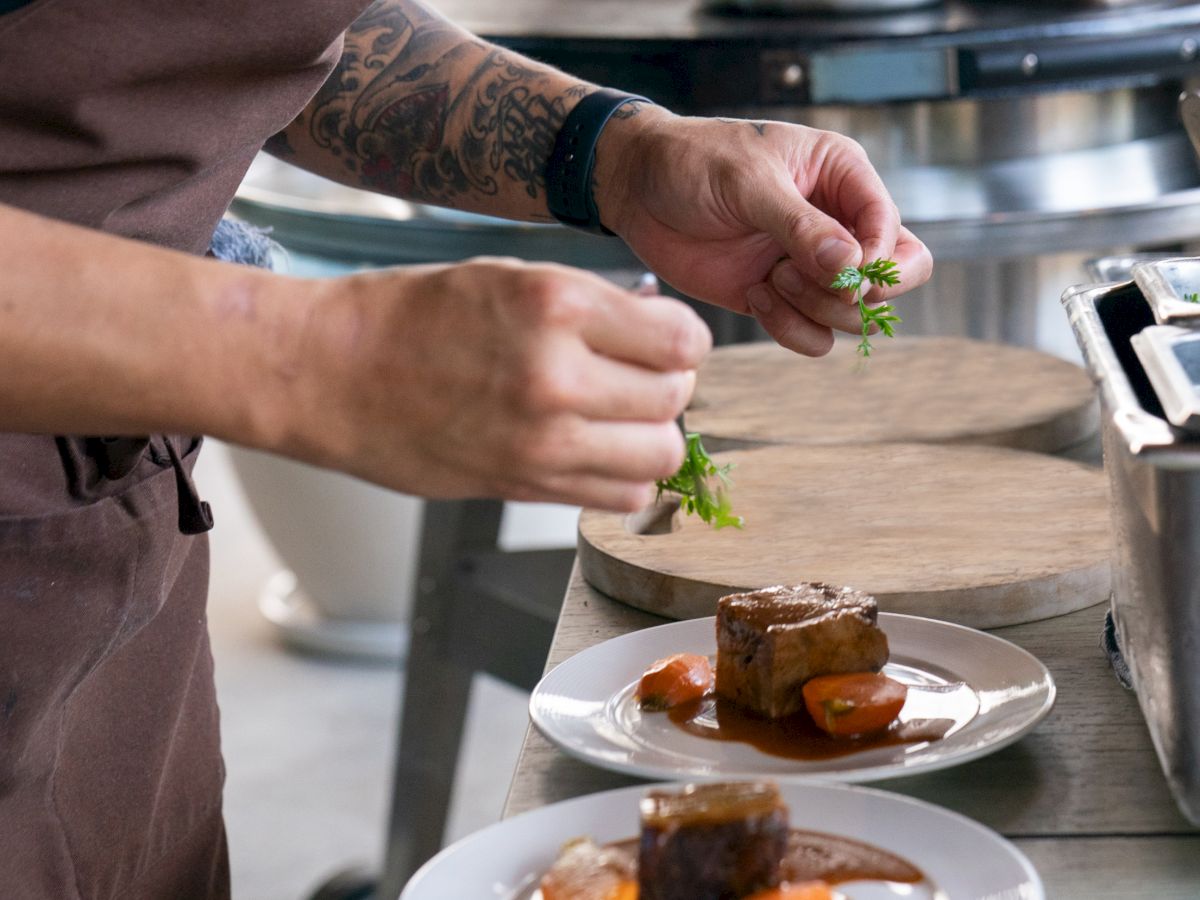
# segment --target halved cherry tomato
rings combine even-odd
[[[833,900],[833,895],[831,890],[825,882],[817,880],[793,885],[785,885],[753,894],[746,900]]]
[[[680,653],[657,661],[650,666],[642,676],[637,692],[637,698],[642,709],[663,710],[703,696],[714,689],[714,676],[709,659],[705,656],[688,653]]]
[[[818,726],[833,736],[850,736],[873,733],[885,729],[899,714],[906,700],[907,686],[880,673],[863,672],[815,677],[805,683],[802,689],[806,707]]]

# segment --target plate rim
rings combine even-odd
[[[618,635],[584,649],[569,657],[544,674],[530,694],[528,713],[531,724],[552,745],[569,756],[594,767],[643,779],[702,781],[706,782],[769,778],[783,784],[801,783],[850,784],[879,781],[939,771],[975,761],[1012,745],[1035,729],[1052,712],[1057,696],[1057,684],[1048,667],[1034,654],[1006,639],[982,630],[938,619],[899,613],[878,612],[882,624],[894,620],[926,627],[964,632],[996,642],[1026,658],[1040,673],[1047,690],[1040,705],[1021,726],[1005,737],[974,749],[910,766],[875,766],[856,769],[813,772],[766,772],[750,770],[680,773],[669,768],[615,761],[558,740],[547,725],[537,707],[537,700],[546,682],[564,665],[594,649],[629,637],[706,621],[715,623],[715,616],[677,620]]]
[[[1021,869],[1033,888],[1033,894],[1021,900],[1046,900],[1045,887],[1039,872],[1028,857],[1015,842],[995,829],[963,814],[928,801],[879,788],[825,781],[794,782],[778,783],[782,794],[798,791],[828,791],[866,796],[877,802],[890,803],[917,808],[929,814],[947,818],[959,827],[975,832],[1002,848]],[[397,900],[422,900],[414,892],[421,887],[421,882],[449,859],[465,851],[471,844],[489,839],[502,830],[514,827],[512,823],[544,816],[553,818],[553,811],[569,807],[585,807],[619,795],[629,795],[631,809],[638,797],[650,790],[679,788],[690,781],[671,780],[649,782],[587,793],[546,804],[500,820],[461,838],[440,851],[424,863],[407,881]],[[858,840],[865,840],[857,835],[839,835]],[[785,798],[790,808],[796,801]]]

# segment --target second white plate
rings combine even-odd
[[[923,871],[926,880],[914,885],[861,881],[837,885],[840,896],[863,900],[1045,900],[1044,888],[1032,865],[1017,848],[996,833],[964,817],[923,802],[877,790],[836,785],[782,785],[781,796],[790,809],[791,826],[856,839],[898,855]],[[576,798],[547,806],[500,822],[467,837],[435,856],[414,875],[399,900],[477,900],[537,900],[541,894],[535,889],[563,843],[573,837],[589,835],[600,843],[636,837],[639,829],[638,802],[648,786],[635,786]]]
[[[1008,641],[983,632],[935,620],[881,612],[878,622],[889,638],[890,660],[884,671],[892,677],[926,690],[912,691],[902,717],[940,717],[938,687],[965,684],[971,691],[950,690],[947,696],[954,707],[955,726],[941,740],[867,748],[830,759],[793,760],[771,755],[746,744],[706,739],[683,732],[662,713],[642,713],[633,694],[643,671],[656,659],[685,651],[715,657],[715,623],[713,617],[676,622],[627,634],[584,650],[548,673],[534,690],[529,705],[532,722],[545,737],[569,754],[603,768],[647,778],[722,780],[767,777],[780,781],[870,781],[936,770],[967,762],[1009,745],[1033,729],[1052,707],[1056,689],[1049,671],[1032,655]]]

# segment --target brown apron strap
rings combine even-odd
[[[88,439],[90,452],[96,460],[104,477],[111,480],[120,480],[132,472],[143,455],[150,442],[149,437],[101,437]]]
[[[214,523],[210,505],[201,499],[190,475],[184,467],[179,455],[169,437],[164,434],[163,438],[175,475],[178,500],[178,528],[183,535],[195,535],[209,531]]]

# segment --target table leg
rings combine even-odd
[[[426,503],[412,620],[411,641],[406,665],[395,776],[384,871],[378,895],[382,900],[395,898],[413,872],[440,848],[453,784],[458,753],[474,670],[463,665],[451,650],[457,593],[455,568],[468,552],[496,548],[503,505],[494,501],[438,502]]]

